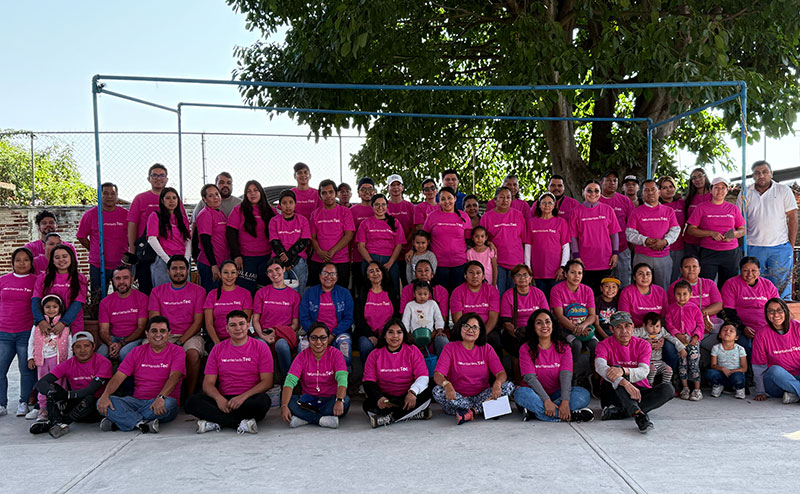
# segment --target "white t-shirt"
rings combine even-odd
[[[752,184],[747,187],[746,204],[747,241],[749,245],[767,247],[782,245],[788,241],[788,228],[786,220],[786,213],[793,210],[797,210],[797,205],[794,194],[788,186],[777,183],[773,181],[771,187],[762,194],[758,192]],[[741,192],[737,200],[737,205],[741,210],[744,202]]]
[[[746,357],[746,350],[738,344],[734,344],[734,348],[730,350],[725,350],[720,342],[712,347],[711,355],[717,357],[717,365],[729,369],[736,369],[741,366],[740,357]]]

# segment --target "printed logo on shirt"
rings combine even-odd
[[[661,216],[663,217],[653,217],[639,218],[639,221],[646,222],[653,222],[655,221],[664,222],[668,221],[668,218]]]
[[[382,368],[378,370],[382,373],[390,373],[405,372],[409,372],[411,368],[404,366],[402,366],[398,368],[388,369]]]
[[[551,364],[535,364],[535,368],[538,369],[559,369],[560,367],[560,363],[553,363]]]
[[[118,311],[113,311],[109,314],[112,316],[120,316],[128,314],[138,314],[139,310],[139,309],[134,307],[134,308],[127,309]]]
[[[515,222],[512,222],[508,223],[498,223],[491,225],[494,227],[508,227],[513,228],[511,227],[516,227],[519,225]]]
[[[193,300],[185,299],[184,300],[176,301],[166,301],[162,300],[161,303],[168,306],[171,305],[184,305],[191,304]]]
[[[268,300],[264,300],[262,306],[271,305],[289,306],[293,305],[290,302],[286,301]]]
[[[334,218],[330,219],[318,219],[314,221],[319,224],[332,223],[341,223],[341,220],[338,218]]]
[[[12,287],[5,287],[4,289],[3,287],[3,291],[13,291],[18,292],[31,293],[33,289],[28,288]]]
[[[533,229],[529,231],[532,233],[550,233],[554,234],[558,233],[558,231],[554,229],[544,228],[546,229]]]
[[[300,234],[302,229],[298,228],[294,228],[296,229],[288,230],[278,230],[278,234],[281,235],[287,235]]]
[[[252,362],[252,358],[244,356],[243,357],[231,358],[221,358],[220,361],[222,363],[239,363]]]
[[[744,301],[754,300],[766,303],[767,299],[766,297],[762,296],[741,296],[741,299]]]
[[[490,304],[486,303],[481,303],[479,304],[464,304],[464,309],[473,309],[488,308]],[[478,312],[474,310],[470,311],[465,310],[462,312]]]
[[[165,363],[151,364],[144,363],[140,364],[140,367],[147,368],[162,369],[166,369],[170,367],[170,365]]]
[[[117,221],[107,222],[104,221],[103,225],[105,226],[103,227],[119,227],[126,226],[121,222]]]
[[[592,221],[599,221],[606,220],[606,216],[604,215],[600,215],[596,216],[580,217],[581,222]]]
[[[706,218],[727,218],[732,219],[735,217],[731,214],[708,214],[707,213]]]
[[[334,372],[332,371],[324,371],[314,372],[310,371],[306,373],[308,376],[317,377],[317,376],[322,377],[330,376],[334,374]]]
[[[469,362],[465,362],[459,361],[455,362],[459,365],[464,366],[481,366],[486,365],[484,360],[478,360],[480,361]]]

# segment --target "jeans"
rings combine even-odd
[[[100,290],[100,279],[101,271],[99,267],[95,267],[94,265],[89,265],[90,279],[90,292],[95,293]],[[108,285],[111,283],[112,273],[113,270],[109,269],[105,269],[105,285],[104,289],[107,289]]]
[[[672,268],[670,276],[669,284],[671,284],[681,277],[681,273],[680,275],[681,261],[685,254],[685,249],[678,250],[670,250],[670,257],[672,260]]]
[[[614,275],[620,280],[621,284],[620,290],[621,289],[631,284],[632,280],[632,272],[631,274],[632,266],[631,261],[632,257],[631,248],[625,248],[624,250],[622,245],[620,245],[620,251],[618,257],[618,262],[612,273]]]
[[[745,388],[745,384],[746,380],[744,372],[736,372],[727,377],[721,372],[715,369],[707,369],[705,373],[705,378],[712,386],[719,385],[732,388],[736,390]]]
[[[8,403],[8,372],[15,355],[17,356],[20,379],[20,388],[19,403],[27,403],[30,395],[35,383],[36,375],[35,370],[28,369],[27,364],[27,348],[30,335],[30,330],[16,333],[0,331],[0,406],[7,407]]]
[[[156,257],[155,261],[150,265],[150,270],[152,286],[154,288],[161,285],[170,283],[170,280],[166,264],[160,257]]]
[[[535,279],[535,286],[539,289],[545,294],[546,300],[550,301],[550,296],[551,290],[557,283],[555,279]]]
[[[274,346],[280,372],[283,376],[287,375],[292,362],[291,348],[288,342],[282,338],[278,338],[276,341]]]
[[[716,280],[718,287],[722,287],[727,280],[736,276],[739,274],[739,262],[741,258],[741,249],[738,247],[734,249],[725,251],[717,251],[706,248],[701,248],[700,260],[701,270],[700,277],[709,279]]]
[[[167,397],[165,401],[165,413],[161,415],[156,415],[150,407],[156,399],[151,399],[147,400],[137,399],[132,396],[120,397],[111,395],[110,399],[114,408],[108,407],[106,417],[118,426],[120,430],[125,431],[133,430],[142,421],[151,421],[157,418],[161,423],[165,423],[174,420],[178,414],[179,408],[177,400],[171,397]]]
[[[391,279],[391,285],[395,293],[399,293],[400,289],[400,273],[398,263],[394,262],[388,272]],[[383,256],[370,253],[372,260],[379,263],[382,266],[389,261],[391,256]],[[366,278],[366,271],[368,264],[365,260],[361,264],[362,273]]]
[[[267,284],[268,280],[266,274],[266,267],[268,260],[268,256],[242,256],[243,268],[237,279],[237,284],[250,291],[252,296],[255,296],[256,291]]]
[[[518,387],[514,393],[514,401],[519,405],[531,411],[539,420],[547,422],[560,422],[559,416],[551,417],[546,415],[544,404],[538,394],[528,387]],[[589,405],[591,397],[589,391],[579,386],[574,386],[571,391],[570,398],[570,410],[573,411],[581,409]],[[557,407],[561,402],[561,390],[557,390],[549,395],[550,398]]]
[[[129,352],[142,343],[143,339],[138,339],[133,341],[122,346],[119,352],[118,357],[118,361],[122,362]],[[102,343],[97,349],[97,353],[107,358],[109,353],[109,348],[106,344]],[[111,336],[112,343],[117,343],[121,342],[124,338],[119,337]]]
[[[513,287],[513,281],[511,277],[511,270],[498,265],[497,268],[497,288],[501,297],[502,297],[503,293],[509,289]],[[487,282],[491,282],[491,280],[487,280]]]
[[[358,340],[358,345],[360,354],[360,358],[362,366],[362,369],[364,369],[366,365],[366,361],[369,354],[375,347],[372,343],[368,338],[364,336],[360,336]]]
[[[647,413],[663,405],[674,397],[674,389],[671,384],[662,382],[650,388],[639,388],[641,395],[641,402],[634,401],[625,389],[621,385],[614,389],[611,383],[603,379],[601,382],[601,404],[603,408],[612,405],[616,406],[624,412],[624,416],[633,416],[635,412],[640,410]]]
[[[652,279],[654,284],[661,286],[664,290],[668,289],[671,282],[670,279],[672,272],[673,262],[671,256],[659,257],[652,257],[638,253],[633,256],[633,265],[636,265],[640,263],[646,263],[652,268],[653,274]]]
[[[768,368],[763,378],[765,391],[771,396],[776,397],[781,397],[785,391],[800,396],[800,376],[794,376],[782,367],[774,365]]]
[[[748,245],[748,255],[756,257],[759,261],[761,265],[761,275],[773,282],[777,289],[780,297],[785,300],[791,300],[791,276],[793,265],[793,249],[790,243],[788,242],[777,246],[767,247]]]
[[[306,259],[299,257],[296,265],[291,270],[287,270],[284,275],[285,280],[297,279],[299,284],[298,288],[296,290],[302,299],[306,289],[308,281],[308,265]]]
[[[465,282],[464,274],[465,270],[464,264],[451,267],[438,266],[434,277],[436,283],[446,288],[448,293],[452,293],[456,287]]]
[[[217,283],[213,279],[213,274],[211,266],[202,263],[198,261],[196,263],[197,268],[200,278],[200,284],[204,289],[207,293],[211,291],[217,287]]]
[[[243,402],[240,407],[227,413],[220,410],[215,400],[211,397],[203,393],[199,393],[191,396],[187,399],[185,406],[186,413],[193,415],[199,419],[216,423],[223,427],[237,429],[239,424],[242,420],[253,419],[257,421],[264,419],[271,405],[271,401],[268,395],[264,393],[255,394]],[[225,395],[225,399],[230,399],[237,395]]]
[[[340,350],[343,355],[347,367],[349,373],[352,368],[352,338],[350,333],[343,333],[335,337],[333,344],[333,346]]]
[[[292,415],[311,423],[318,425],[320,419],[324,416],[333,416],[333,409],[336,402],[335,396],[327,397],[311,397],[322,403],[318,408],[319,413],[303,408],[298,403],[300,395],[293,395],[289,402],[289,409]],[[340,418],[346,415],[350,406],[350,400],[349,396],[344,396],[344,411]]]
[[[678,357],[678,352],[674,344],[670,342],[665,339],[662,349],[662,361],[673,369],[677,369]]]

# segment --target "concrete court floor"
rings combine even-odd
[[[309,426],[293,430],[281,421],[275,407],[260,424],[258,435],[238,436],[231,430],[197,436],[193,417],[183,414],[156,435],[130,432],[100,432],[97,425],[73,424],[71,433],[59,440],[27,433],[32,422],[13,416],[19,388],[15,362],[9,373],[10,416],[0,417],[0,493],[23,492],[49,493],[140,492],[152,493],[245,492],[489,492],[496,488],[504,492],[704,492],[797,492],[796,466],[800,450],[800,407],[771,399],[765,403],[735,399],[730,394],[693,403],[676,399],[650,414],[656,428],[645,436],[638,433],[632,420],[600,422],[598,400],[591,403],[599,419],[589,424],[522,423],[517,412],[494,421],[481,420],[459,426],[435,404],[432,421],[415,421],[372,430],[361,408],[361,401],[356,398],[338,431]]]

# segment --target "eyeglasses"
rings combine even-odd
[[[704,179],[705,177],[705,175],[699,174],[697,175],[695,175],[691,176],[691,180],[695,180]]]
[[[773,310],[767,309],[766,312],[766,314],[772,316],[772,315],[783,314],[783,310],[781,309],[771,309]]]
[[[365,193],[371,193],[375,192],[375,189],[371,187],[363,187],[358,191]]]
[[[309,341],[314,342],[312,341],[317,341],[322,342],[328,340],[329,337],[326,335],[313,335],[309,336]]]
[[[526,272],[522,272],[514,275],[514,278],[520,279],[524,279],[529,278],[532,276]]]
[[[431,186],[429,187],[423,187],[423,192],[428,192],[435,191],[436,189],[436,187]]]
[[[151,173],[149,177],[155,179],[160,178],[166,178],[167,176],[166,174],[162,173]]]
[[[322,277],[327,278],[334,278],[338,276],[338,273],[336,272],[322,271],[321,274]]]
[[[462,324],[462,331],[471,332],[469,333],[479,332],[481,326],[477,325],[472,325],[465,323],[466,324]]]

